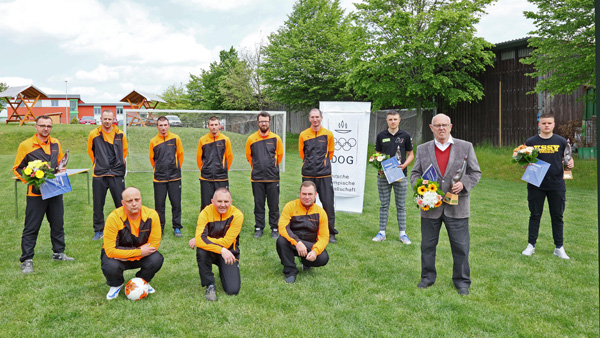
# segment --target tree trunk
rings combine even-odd
[[[413,146],[419,145],[424,142],[423,141],[423,135],[424,123],[422,107],[422,103],[421,99],[417,99],[416,102],[416,123],[415,134],[412,136],[413,140]]]

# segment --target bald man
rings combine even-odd
[[[159,217],[156,211],[143,206],[140,190],[130,186],[122,192],[122,207],[115,209],[108,217],[104,229],[103,246],[101,253],[101,268],[110,289],[106,296],[107,300],[116,299],[124,283],[123,271],[132,269],[141,268],[135,275],[150,283],[163,264],[164,258],[157,250],[160,244],[162,231]],[[149,293],[152,294],[156,291],[149,285]]]

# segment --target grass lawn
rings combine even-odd
[[[166,261],[151,284],[158,292],[141,301],[132,303],[122,295],[114,301],[106,301],[107,285],[100,269],[100,242],[92,241],[92,205],[87,203],[86,175],[74,175],[71,180],[74,191],[64,195],[66,252],[77,259],[73,262],[52,262],[48,224],[44,221],[37,242],[33,275],[23,275],[19,269],[20,241],[25,211],[25,187],[18,185],[19,216],[15,220],[14,191],[11,170],[18,143],[34,134],[34,127],[0,126],[0,194],[7,197],[0,218],[0,273],[0,337],[70,337],[93,336],[162,337],[170,336],[219,337],[397,337],[404,336],[427,337],[445,336],[458,337],[597,337],[599,333],[598,255],[596,161],[576,160],[575,180],[567,182],[567,204],[565,214],[565,248],[571,260],[555,258],[548,210],[544,214],[536,252],[531,258],[520,254],[527,244],[528,214],[525,183],[520,180],[521,170],[509,163],[512,148],[477,147],[476,151],[483,173],[480,183],[472,192],[471,229],[471,295],[459,297],[451,281],[452,260],[446,232],[442,229],[437,259],[438,279],[433,287],[422,291],[415,286],[420,281],[420,219],[411,199],[407,199],[407,232],[414,244],[405,246],[399,241],[393,206],[391,210],[386,242],[377,243],[370,241],[378,230],[378,196],[374,169],[368,167],[363,214],[337,213],[336,227],[340,232],[337,245],[328,245],[330,260],[327,266],[300,273],[295,284],[285,285],[274,242],[269,236],[253,240],[253,202],[248,170],[231,172],[230,182],[234,203],[246,216],[240,237],[242,288],[238,296],[226,296],[217,281],[218,302],[206,303],[198,274],[194,251],[187,246],[187,240],[193,236],[200,205],[198,172],[185,172],[183,179],[183,238],[174,238],[170,229],[170,213],[167,209],[167,226],[160,250]],[[58,125],[52,132],[72,154],[69,168],[89,168],[91,164],[86,152],[87,135],[92,126]],[[280,206],[298,196],[301,162],[297,152],[297,135],[288,135],[286,172],[282,174]],[[140,188],[145,205],[153,207],[152,173],[134,173],[126,176],[126,185]],[[182,142],[193,145],[186,158],[195,158],[195,146],[204,129]],[[105,210],[106,216],[112,209],[112,200],[108,197]],[[125,279],[133,277],[134,271],[127,271]],[[234,161],[246,161],[238,156]],[[147,146],[149,139],[141,140]]]

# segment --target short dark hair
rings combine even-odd
[[[40,115],[42,116],[38,116],[35,121],[36,121],[36,125],[37,123],[40,119],[47,119],[52,120],[51,117],[44,115]]]
[[[170,123],[168,119],[164,116],[160,116],[159,118],[158,116],[157,123],[161,121],[167,121],[167,122],[170,126]]]
[[[113,111],[109,109],[105,109],[104,112],[103,110],[101,115],[105,113],[111,113],[113,116],[114,118],[114,113]]]
[[[220,125],[219,117],[218,119],[218,117],[213,115],[213,117],[212,115],[209,119],[209,121],[215,121],[215,120],[219,122]]]
[[[269,121],[271,121],[271,117],[269,113],[265,111],[261,111],[257,116],[257,122],[260,116],[261,117],[265,117],[269,118]]]
[[[550,113],[546,112],[548,113],[543,113],[540,115],[538,120],[539,122],[539,119],[546,118],[551,118],[555,119],[555,116],[551,113]]]
[[[400,116],[399,112],[397,110],[393,109],[391,111],[390,109],[387,113],[386,117],[387,119],[387,116],[393,115],[397,115]]]
[[[310,181],[303,181],[301,184],[300,188],[300,192],[303,187],[313,187],[315,192],[317,191],[316,184],[314,182]]]

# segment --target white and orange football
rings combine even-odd
[[[134,301],[143,299],[148,295],[148,291],[149,287],[148,283],[142,278],[135,277],[137,278],[133,278],[126,283],[125,290],[125,294],[127,298]]]

